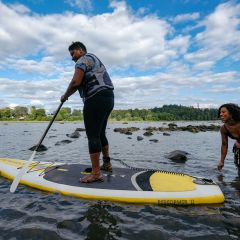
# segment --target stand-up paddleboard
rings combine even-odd
[[[90,166],[79,164],[70,164],[43,162],[39,163],[40,162],[33,161],[28,168],[27,172],[21,179],[20,183],[44,191],[62,193],[60,194],[88,199],[92,199],[107,200],[130,203],[143,203],[166,204],[183,205],[224,203],[224,196],[218,185],[209,179],[200,178],[181,173],[162,171],[140,171],[124,168],[113,168],[113,173],[103,172],[104,178],[104,182],[84,183],[80,183],[79,179],[86,174],[90,174],[85,170]],[[14,179],[26,161],[7,158],[0,158],[0,175],[9,179]]]

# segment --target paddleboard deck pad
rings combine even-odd
[[[27,173],[23,175],[20,183],[31,187],[45,191],[59,193],[65,195],[88,199],[108,200],[129,203],[150,203],[164,205],[184,205],[207,204],[220,203],[224,202],[224,196],[218,185],[210,179],[195,177],[182,173],[153,170],[140,171],[124,168],[113,168],[112,173],[108,172],[102,171],[104,178],[104,182],[82,183],[79,180],[88,173],[89,166],[80,164],[69,164],[45,162],[37,162],[33,161],[30,165]],[[0,175],[13,181],[16,176],[25,162],[24,160],[13,159],[9,158],[0,158]]]

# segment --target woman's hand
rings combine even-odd
[[[224,161],[221,161],[220,159],[218,166],[217,167],[220,172],[223,168],[224,166]]]
[[[62,95],[60,99],[61,102],[65,102],[67,100],[69,100],[67,99],[69,98],[64,95]]]

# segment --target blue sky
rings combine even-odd
[[[89,52],[96,54],[106,65],[115,86],[115,109],[160,107],[165,104],[178,104],[203,108],[208,107],[217,107],[223,103],[230,102],[240,103],[240,1],[202,0],[134,0],[130,1],[84,0],[26,0],[10,1],[0,0],[0,107],[29,106],[43,107],[51,112],[58,106],[60,97],[65,92],[74,70],[74,65],[67,50],[69,45],[72,41],[82,41],[87,47]],[[65,106],[75,109],[82,108],[82,103],[77,93],[66,102]]]

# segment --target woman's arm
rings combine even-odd
[[[78,88],[81,84],[83,80],[84,74],[83,70],[82,70],[78,68],[76,68],[72,79],[64,95],[62,95],[61,100],[61,102],[64,102],[69,99],[67,98],[69,97],[76,92]]]
[[[226,129],[225,131],[224,126],[222,126],[220,130],[222,143],[221,144],[221,156],[220,160],[218,164],[218,170],[222,170],[222,169],[224,166],[224,161],[226,157],[228,149],[228,137],[226,133]]]

